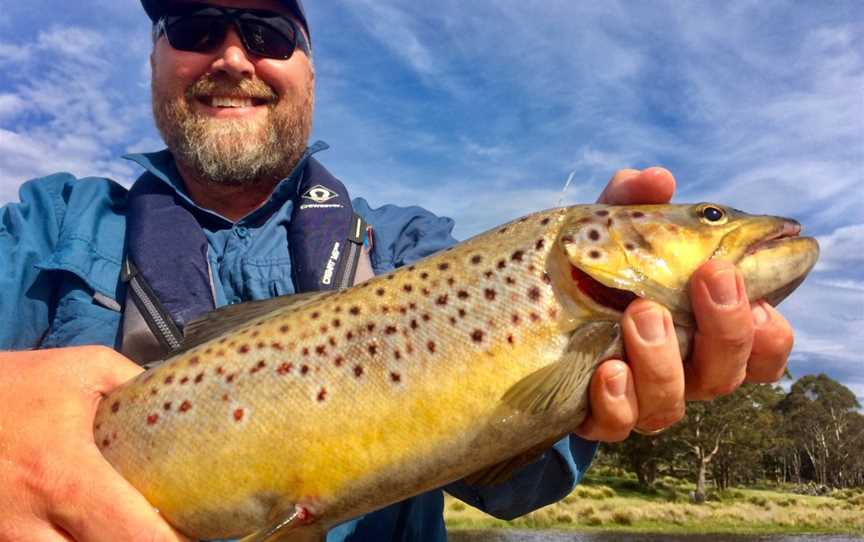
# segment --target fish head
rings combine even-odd
[[[569,294],[580,296],[581,305],[620,314],[637,296],[664,304],[672,312],[677,324],[693,325],[687,284],[692,274],[709,259],[728,261],[736,265],[742,272],[750,299],[764,298],[775,305],[797,287],[816,262],[819,247],[814,239],[800,236],[801,226],[795,221],[783,217],[751,215],[732,208],[711,203],[701,203],[690,205],[593,206],[577,211],[575,207],[564,220],[556,241],[557,252],[568,265]],[[559,264],[557,278],[562,279]]]

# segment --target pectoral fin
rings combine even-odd
[[[320,526],[310,523],[311,519],[309,511],[304,506],[294,506],[294,510],[287,515],[276,520],[264,529],[241,539],[237,542],[324,542],[326,538],[326,532]]]
[[[502,398],[503,404],[518,412],[532,414],[540,414],[555,408],[569,401],[577,394],[584,394],[594,370],[601,362],[621,352],[621,343],[619,325],[613,321],[587,322],[575,331],[565,352],[560,360],[535,372],[524,378],[509,389]]]

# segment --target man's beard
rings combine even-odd
[[[188,88],[183,96],[165,96],[152,84],[152,105],[157,128],[176,159],[201,181],[233,186],[248,185],[262,182],[272,183],[288,176],[305,151],[311,129],[313,92],[312,77],[304,93],[294,93],[284,104],[270,87],[258,79],[231,80],[223,76],[206,75]],[[192,105],[199,97],[216,95],[250,97],[267,101],[267,110],[265,119],[216,119],[195,112]]]

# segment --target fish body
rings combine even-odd
[[[797,236],[800,226],[784,218],[752,216],[713,204],[641,206],[577,206],[543,211],[506,224],[423,260],[344,291],[260,302],[248,318],[240,307],[218,311],[190,336],[190,347],[109,394],[99,406],[93,431],[104,457],[183,533],[199,540],[248,536],[250,540],[316,540],[339,522],[468,476],[475,483],[493,483],[577,427],[588,413],[587,386],[598,363],[621,350],[617,323],[625,306],[638,295],[669,306],[685,346],[693,327],[686,285],[691,273],[709,258],[729,260],[743,270],[750,297],[778,301],[796,287],[815,263],[818,248],[814,240]],[[226,331],[213,330],[221,315],[232,324]]]

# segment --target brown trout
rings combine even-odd
[[[818,246],[812,238],[799,237],[800,225],[784,218],[750,215],[714,204],[689,205],[619,206],[587,205],[549,210],[521,218],[411,265],[340,292],[296,296],[227,307],[186,328],[186,349],[112,392],[100,403],[94,427],[96,441],[107,460],[183,534],[200,539],[243,537],[247,540],[319,540],[337,523],[462,478],[476,484],[495,483],[581,424],[588,410],[587,386],[598,363],[622,351],[618,325],[622,310],[638,295],[669,307],[685,349],[694,327],[686,285],[693,271],[709,258],[731,261],[743,272],[749,297],[777,303],[798,286],[817,260]]]

